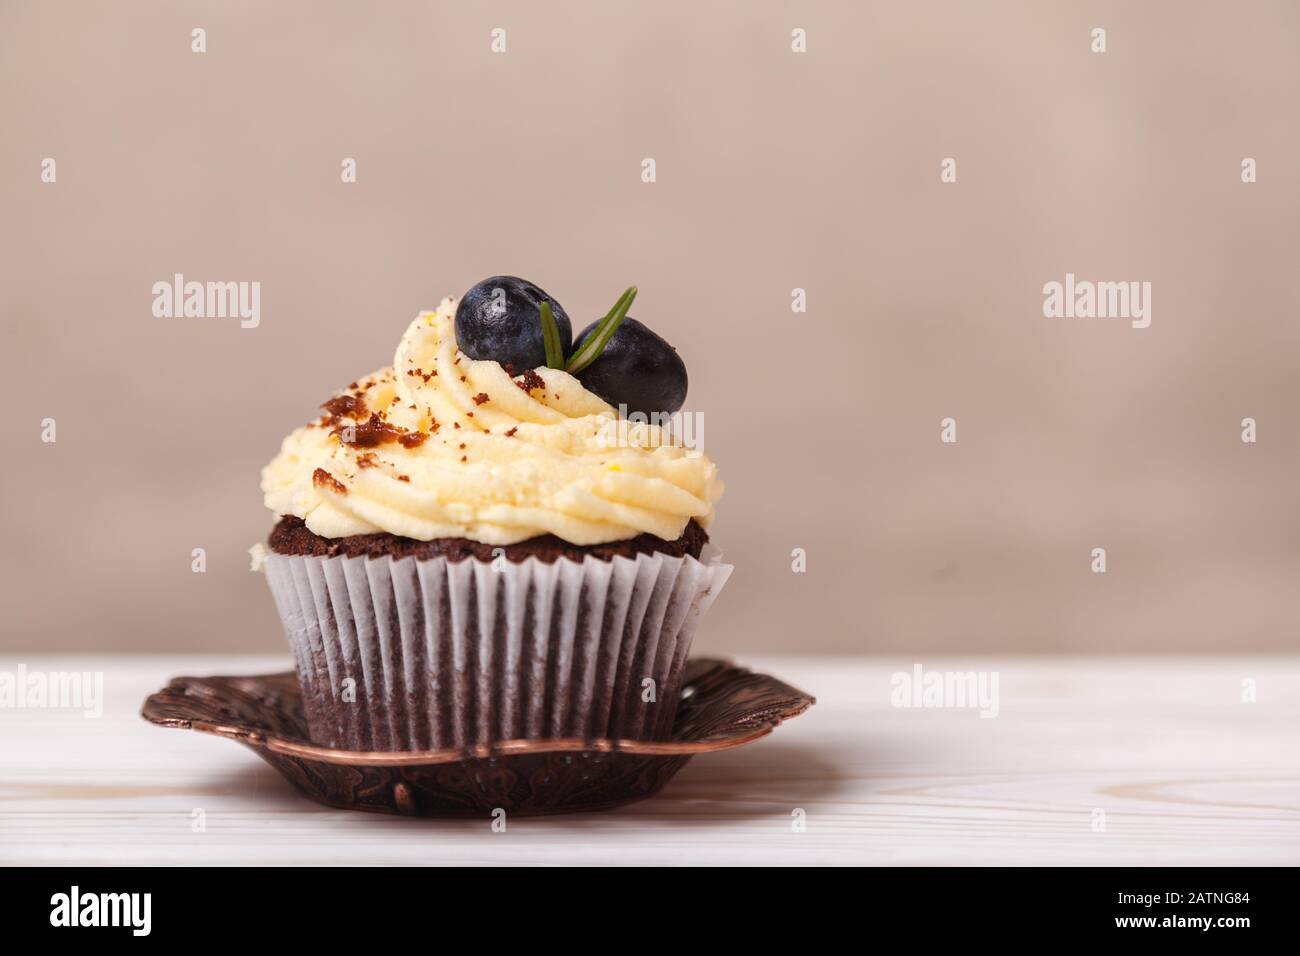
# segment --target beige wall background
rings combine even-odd
[[[739,568],[697,641],[707,651],[1294,651],[1300,627],[1300,329],[1296,269],[1300,240],[1300,16],[1294,3],[599,3],[5,3],[0,4],[0,244],[4,382],[0,650],[275,650],[283,645],[269,595],[245,553],[271,527],[258,490],[259,467],[334,388],[387,362],[411,315],[493,273],[523,274],[550,290],[583,325],[633,282],[642,290],[634,312],[675,343],[691,370],[689,408],[705,413],[707,445],[729,484],[714,534]],[[151,284],[178,271],[190,279],[261,281],[262,323],[153,319]],[[1152,324],[1043,318],[1041,286],[1065,277],[1152,282]],[[940,419],[957,419],[958,443],[940,443]],[[939,182],[942,158],[957,158],[958,183]],[[1107,574],[1089,571],[1093,547],[1108,549]],[[507,29],[507,54],[489,51],[491,28]],[[1258,160],[1258,183],[1240,182],[1242,157]],[[1091,28],[1107,29],[1107,53],[1089,52]],[[340,183],[342,158],[357,159],[359,182]],[[190,52],[191,28],[206,28],[208,53]],[[792,288],[807,289],[808,313],[791,314]],[[808,53],[790,52],[792,28],[807,30]],[[1245,416],[1258,420],[1258,443],[1239,440]],[[791,573],[791,549],[807,549],[807,573]],[[57,160],[57,183],[39,181],[43,157]],[[642,158],[656,159],[658,182],[640,182]],[[207,573],[191,573],[193,548],[207,549]],[[40,442],[44,418],[57,419],[57,443]]]

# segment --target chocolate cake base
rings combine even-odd
[[[309,530],[301,518],[285,514],[275,525],[268,540],[270,550],[276,554],[311,556],[415,557],[419,559],[443,557],[454,562],[470,558],[486,561],[494,560],[497,548],[503,548],[506,559],[512,562],[521,562],[532,556],[548,564],[564,557],[580,560],[588,556],[607,561],[617,556],[633,558],[637,555],[660,553],[676,557],[698,557],[709,538],[705,530],[693,519],[689,521],[681,537],[669,542],[651,534],[642,534],[626,540],[586,546],[573,545],[553,535],[545,535],[508,545],[489,545],[463,538],[443,538],[425,541],[383,533],[365,534],[332,539],[320,536]]]

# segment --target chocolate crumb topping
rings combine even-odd
[[[476,405],[481,405],[490,400],[489,394],[482,392],[474,396],[473,400]]]
[[[545,387],[545,381],[534,369],[528,369],[523,374],[523,381],[516,384],[526,392],[530,392],[535,389]]]
[[[511,428],[504,433],[505,437],[513,437],[518,430],[517,426]]]
[[[319,487],[332,490],[339,494],[347,494],[347,488],[331,474],[323,468],[317,468],[313,473],[313,484]]]
[[[397,439],[398,443],[407,449],[417,447],[425,442],[428,436],[425,432],[413,431],[400,435]]]
[[[349,417],[359,421],[365,416],[366,410],[364,399],[359,395],[345,395],[334,396],[321,405],[329,414],[330,424],[337,424],[337,419]]]
[[[372,447],[387,442],[399,440],[408,434],[406,430],[383,421],[378,414],[372,413],[365,422],[349,426],[336,426],[331,433],[338,435],[342,443],[357,447]]]

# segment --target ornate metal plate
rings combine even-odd
[[[340,808],[419,816],[488,816],[498,808],[516,816],[606,809],[656,794],[693,755],[737,747],[768,734],[784,720],[799,715],[815,702],[815,698],[776,679],[713,658],[689,661],[671,740],[555,739],[509,740],[478,747],[414,752],[351,752],[309,743],[297,680],[293,672],[247,677],[179,677],[145,701],[141,716],[159,726],[194,730],[236,740],[250,747],[304,794],[321,803]]]

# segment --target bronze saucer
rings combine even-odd
[[[304,794],[321,803],[338,808],[426,817],[484,817],[499,809],[518,816],[608,809],[656,794],[693,755],[739,747],[769,733],[784,720],[802,714],[816,699],[773,677],[753,672],[719,659],[689,660],[671,739],[660,741],[597,739],[508,740],[477,747],[407,752],[354,752],[319,746],[308,742],[298,683],[293,672],[244,677],[179,677],[145,700],[141,716],[159,726],[194,730],[236,740],[251,748]]]

